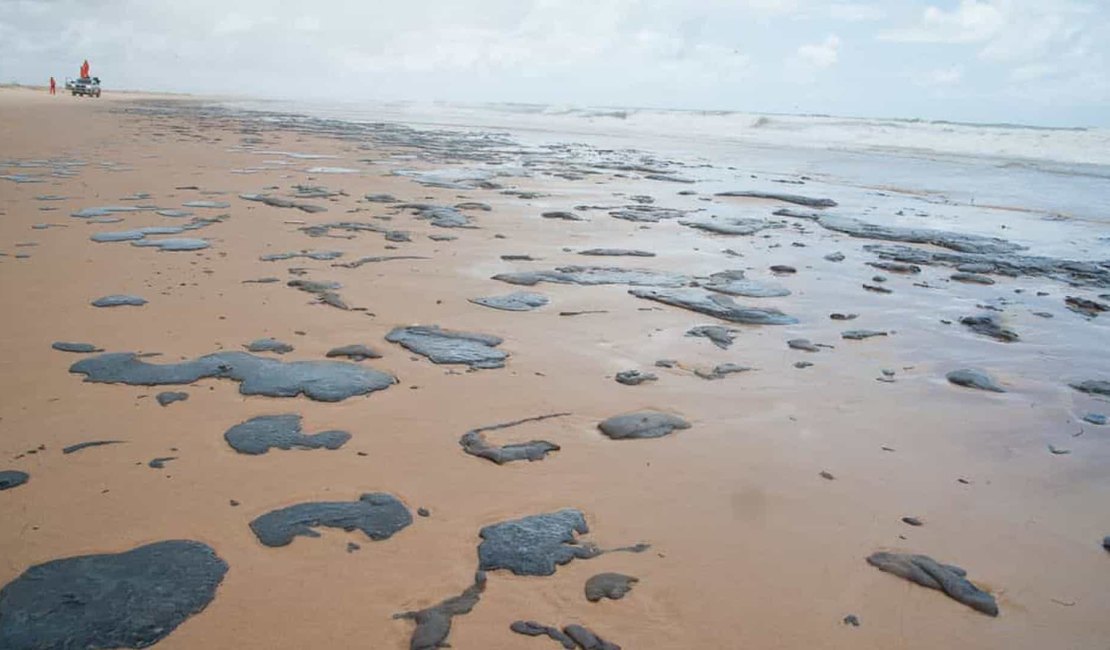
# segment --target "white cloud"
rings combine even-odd
[[[806,44],[799,47],[796,52],[796,59],[801,62],[820,69],[828,68],[837,63],[839,56],[838,52],[841,44],[840,38],[835,35],[829,35],[823,42],[815,44]]]
[[[947,12],[935,6],[930,6],[925,9],[919,23],[912,26],[882,31],[878,37],[882,40],[901,42],[942,43],[978,43],[986,41],[999,32],[1005,23],[1005,16],[998,6],[989,1],[971,0],[961,0],[959,5],[953,10]]]
[[[1041,80],[1053,74],[1057,71],[1057,67],[1049,64],[1030,64],[1013,69],[1010,74],[1010,80],[1019,83],[1026,83]]]
[[[886,15],[886,11],[880,6],[876,4],[847,2],[834,2],[828,6],[827,10],[830,17],[837,20],[842,20],[848,22],[860,22],[875,21],[883,19]]]
[[[1005,62],[1028,61],[1050,56],[1056,51],[1072,46],[1088,27],[1092,16],[1089,7],[1059,0],[1052,2],[1029,2],[1025,0],[1019,3],[1009,0],[1005,3],[1005,25],[984,46],[978,55],[985,60]]]
[[[950,67],[934,69],[928,72],[923,79],[924,85],[935,86],[949,86],[957,84],[963,79],[964,71],[963,66],[959,65],[950,66]]]
[[[255,28],[259,21],[238,13],[230,13],[219,20],[213,27],[213,34],[217,36],[223,36],[238,33],[247,32]]]
[[[1066,101],[1081,101],[1091,106],[1110,102],[1110,63],[1106,43],[1110,37],[1110,13],[1106,0],[963,0],[949,12],[932,5],[924,10],[916,24],[880,32],[879,39],[886,42],[932,44],[931,53],[939,52],[938,47],[974,48],[974,58],[964,60],[966,65],[973,65],[977,79],[995,86],[1000,94],[1030,98],[1051,105],[1057,98],[1066,97]],[[915,80],[930,85],[949,85],[944,68]]]
[[[981,46],[978,55],[988,61],[1008,61],[1029,60],[1050,55],[1055,50],[1063,48],[1091,27],[1091,21],[1106,23],[1106,13],[1099,14],[1091,4],[1069,0],[963,0],[951,11],[945,11],[935,6],[926,7],[918,24],[881,31],[879,40],[908,43],[976,44]]]
[[[780,14],[792,14],[798,12],[803,8],[803,4],[802,0],[743,0],[743,6],[760,13],[773,15]]]
[[[1042,114],[1066,121],[1069,109],[1083,121],[1110,103],[1110,0],[648,0],[424,0],[420,2],[359,2],[329,0],[295,3],[267,0],[190,0],[186,4],[147,0],[0,0],[0,80],[30,83],[73,75],[86,57],[109,89],[121,88],[352,100],[399,99],[668,106],[872,114],[880,110],[958,118],[998,111],[997,121],[1019,121],[1038,105]],[[921,84],[960,84],[966,94],[921,93]]]
[[[305,32],[317,32],[321,30],[321,21],[317,16],[311,15],[302,15],[294,20],[293,25],[297,30]]]

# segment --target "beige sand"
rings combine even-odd
[[[608,177],[603,184],[518,180],[521,188],[552,192],[547,200],[523,201],[494,192],[429,189],[387,174],[395,165],[362,163],[381,156],[350,143],[281,132],[263,136],[273,150],[331,153],[339,157],[244,175],[230,173],[274,157],[239,151],[237,126],[122,113],[127,98],[82,99],[5,89],[0,92],[0,159],[79,158],[89,162],[76,178],[31,185],[0,182],[0,287],[5,313],[0,330],[0,467],[32,474],[29,484],[0,494],[0,585],[35,563],[69,555],[122,550],[161,539],[188,538],[211,544],[232,567],[213,602],[158,645],[162,648],[406,648],[412,624],[390,616],[456,595],[472,580],[481,525],[564,507],[582,508],[603,547],[649,541],[652,551],[573,562],[546,579],[495,574],[474,612],[454,620],[453,648],[553,648],[552,641],[515,636],[508,623],[521,618],[557,625],[581,622],[624,648],[1107,648],[1107,556],[1098,543],[1109,532],[1106,433],[1090,430],[1079,438],[1072,415],[1094,404],[1063,386],[1075,371],[1093,369],[1082,333],[1061,341],[1051,321],[1023,318],[1021,352],[936,323],[969,312],[976,299],[1018,287],[1063,292],[1052,282],[1016,280],[994,287],[912,292],[911,281],[892,277],[893,297],[865,293],[857,285],[870,275],[856,240],[787,228],[756,238],[716,238],[668,222],[647,229],[591,211],[585,224],[539,219],[541,210],[615,201],[611,192],[654,193],[663,205],[697,207],[697,198],[673,197],[675,187]],[[161,352],[168,361],[230,348],[269,335],[297,346],[287,359],[316,359],[338,344],[367,343],[385,354],[368,365],[398,375],[400,386],[336,404],[240,396],[232,382],[205,380],[185,389],[191,399],[162,409],[153,399],[160,389],[84,383],[66,370],[80,356],[51,350],[53,340],[90,341],[110,351]],[[508,270],[609,262],[697,274],[741,267],[766,280],[769,263],[794,263],[801,273],[776,280],[795,291],[789,298],[763,300],[801,319],[791,327],[745,327],[727,352],[683,333],[714,319],[632,298],[623,287],[539,286],[553,304],[532,313],[499,313],[466,300],[515,290],[488,277]],[[366,491],[387,491],[433,514],[380,544],[334,529],[276,550],[259,545],[246,523],[273,508],[314,499],[352,499]],[[111,204],[137,191],[168,208],[199,197],[232,202],[228,221],[188,235],[211,239],[213,247],[193,254],[90,242],[90,233],[172,222],[148,212],[127,216],[121,224],[95,225],[67,216],[79,208]],[[431,226],[406,215],[393,220],[414,239],[391,252],[380,235],[310,239],[286,221],[322,222],[390,213],[359,197],[378,192],[448,204],[462,196],[494,205],[454,242],[430,242]],[[457,374],[382,340],[390,328],[415,322],[501,335],[511,356],[506,369]],[[1003,614],[992,620],[941,595],[870,568],[863,559],[875,550],[917,551],[960,566],[997,597]],[[308,431],[343,428],[354,437],[341,451],[273,451],[257,458],[237,454],[222,440],[225,429],[255,415],[300,412]],[[456,441],[469,428],[558,411],[574,416],[490,435],[498,442],[544,437],[563,447],[544,461],[500,466],[463,454]],[[360,168],[359,174],[320,175],[313,181],[347,193],[315,216],[238,200],[236,194],[309,181],[303,169],[317,164]],[[600,436],[594,424],[608,416],[645,406],[683,414],[695,426],[665,439],[616,442]],[[348,257],[402,253],[432,257],[345,269],[314,261],[259,262],[259,255],[304,249],[340,249]],[[284,285],[288,267],[307,267],[311,279],[341,281],[344,300],[369,312],[333,310]],[[591,604],[582,596],[585,579],[603,570],[635,574],[641,581],[625,599]],[[954,388],[944,381],[944,372],[970,364],[989,369],[1012,389],[1003,396]],[[662,357],[693,367],[733,361],[759,369],[715,382],[651,366]],[[893,337],[861,342],[841,341],[831,310],[861,313],[849,326],[897,330]],[[661,254],[646,260],[585,258],[561,249],[593,246],[649,248]],[[151,302],[140,309],[94,309],[88,301],[109,293],[139,293]],[[611,375],[631,367],[658,373],[659,381],[632,388],[616,384]],[[785,341],[798,335],[837,346],[815,355],[786,349]],[[61,446],[106,437],[129,442],[62,456]],[[820,259],[837,248],[850,256],[842,267]],[[191,185],[228,194],[207,197],[173,188]],[[530,253],[542,262],[502,262],[508,253]],[[146,466],[156,456],[178,456],[162,471]],[[558,311],[595,309],[609,313],[560,318]],[[876,382],[882,368],[896,369],[896,384]],[[32,197],[48,192],[72,198],[47,204]],[[241,284],[265,276],[282,277],[281,284]],[[1048,442],[1073,450],[1065,457],[1046,452]],[[899,522],[907,514],[926,521],[920,529]],[[922,274],[932,283],[948,274],[938,267]],[[848,613],[860,616],[859,629],[840,623]],[[33,231],[43,221],[66,226]]]

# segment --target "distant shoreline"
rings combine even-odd
[[[1083,132],[1109,128],[1088,124],[1081,124],[1064,126],[1018,122],[983,122],[903,116],[857,115],[851,114],[770,112],[739,109],[721,109],[677,107],[605,105],[588,105],[499,101],[481,102],[463,101],[400,99],[349,100],[345,99],[305,99],[298,97],[274,97],[270,96],[203,94],[168,91],[154,91],[130,88],[119,89],[107,88],[106,93],[154,96],[168,98],[186,98],[211,101],[290,102],[328,103],[338,105],[357,105],[377,102],[402,105],[440,105],[464,108],[497,109],[515,108],[534,109],[527,112],[549,112],[553,114],[567,114],[579,112],[598,113],[598,117],[626,118],[635,113],[668,113],[685,115],[712,116],[746,115],[774,118],[801,118],[918,124],[996,129],[1012,129],[1063,132]],[[46,90],[48,86],[16,83],[0,83],[0,88],[15,88]],[[626,113],[620,117],[614,113]]]

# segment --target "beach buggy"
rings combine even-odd
[[[100,81],[98,77],[84,77],[74,80],[67,80],[65,85],[66,89],[70,90],[73,96],[83,96],[100,97],[101,94]]]
[[[74,80],[66,79],[65,88],[71,91],[73,96],[87,96],[99,98],[101,94],[100,83],[100,78],[90,76],[90,65],[86,59],[80,67],[80,75],[78,79]]]

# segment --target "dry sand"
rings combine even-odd
[[[858,288],[875,271],[857,241],[810,226],[721,239],[668,221],[646,228],[590,210],[583,223],[540,219],[539,212],[582,204],[623,204],[612,192],[655,195],[660,205],[697,208],[698,198],[674,196],[683,186],[606,175],[584,182],[520,178],[507,184],[552,195],[527,201],[490,190],[432,189],[387,172],[430,164],[395,160],[358,142],[270,129],[255,149],[333,154],[336,159],[299,160],[245,150],[237,120],[125,112],[134,97],[84,100],[0,89],[0,160],[81,159],[76,177],[0,184],[0,290],[5,312],[0,331],[0,468],[28,471],[32,480],[0,495],[0,585],[34,564],[71,555],[122,551],[152,541],[183,538],[209,543],[231,567],[213,602],[159,644],[159,648],[406,648],[413,625],[390,617],[456,595],[473,580],[479,527],[507,519],[573,506],[585,512],[593,540],[606,548],[647,541],[652,550],[576,561],[541,579],[495,573],[474,612],[454,619],[453,648],[554,648],[553,641],[517,636],[508,625],[521,618],[558,626],[579,622],[625,648],[1106,648],[1109,556],[1098,544],[1110,531],[1107,429],[1077,423],[1074,415],[1107,407],[1067,388],[1065,381],[1105,367],[1105,341],[1061,305],[1065,286],[1044,279],[1002,279],[993,287],[954,285],[938,291],[914,290],[914,280],[942,284],[951,270],[933,267],[911,280],[889,274],[896,293],[885,297]],[[52,341],[88,341],[108,351],[159,352],[165,362],[230,349],[268,335],[296,346],[283,360],[319,359],[335,346],[365,342],[385,355],[363,363],[399,377],[392,389],[337,403],[241,396],[233,382],[209,379],[181,389],[90,384],[66,370],[82,356],[51,350]],[[530,313],[497,312],[466,300],[519,289],[490,279],[496,272],[592,264],[667,269],[698,276],[732,267],[791,288],[792,297],[737,301],[778,307],[801,320],[794,327],[744,326],[728,351],[683,333],[714,318],[629,297],[624,286],[537,286],[552,304]],[[388,492],[432,514],[382,543],[333,528],[278,549],[261,546],[246,524],[274,508],[314,500],[350,500],[370,491]],[[200,216],[230,215],[221,223],[183,235],[211,240],[207,250],[175,253],[88,240],[96,232],[180,223],[148,212],[125,214],[119,224],[91,224],[68,215],[82,208],[113,204],[138,191],[166,209],[197,199],[229,201],[228,210],[194,210]],[[308,238],[291,220],[316,223],[394,214],[388,206],[360,200],[368,192],[448,205],[464,200],[488,202],[492,212],[471,212],[479,229],[440,230],[403,212],[384,224],[413,233],[395,250],[376,232],[345,238]],[[417,323],[499,335],[510,357],[505,368],[472,372],[434,364],[382,339],[393,327]],[[997,597],[1002,614],[993,619],[865,564],[876,550],[916,551],[968,569],[971,579]],[[340,428],[354,435],[343,449],[237,454],[223,440],[224,430],[253,416],[282,413],[303,414],[306,432]],[[1014,316],[1024,341],[1007,346],[937,322],[1016,288],[1050,291],[1055,320]],[[471,428],[564,410],[574,415],[489,434],[497,443],[545,438],[563,447],[540,462],[497,465],[462,453],[457,438]],[[694,426],[662,439],[612,441],[595,429],[603,418],[644,407],[682,414]],[[346,192],[315,215],[240,200],[237,193],[315,183]],[[306,249],[344,251],[344,258],[397,254],[429,257],[338,269],[326,261],[259,262],[260,255]],[[339,281],[351,312],[313,303],[313,297],[285,286],[289,267],[307,267],[309,279]],[[586,578],[608,570],[641,580],[624,600],[588,603],[582,593]],[[999,395],[958,388],[944,381],[946,371],[966,366],[987,368],[1010,389]],[[758,369],[718,381],[700,380],[687,370],[652,367],[666,357],[689,368],[736,362]],[[655,258],[588,258],[566,251],[600,246],[653,249]],[[139,294],[150,302],[141,308],[96,309],[89,301],[115,292]],[[612,375],[627,368],[655,372],[660,379],[634,388],[615,383]],[[849,327],[894,330],[893,336],[857,342],[839,339]],[[784,341],[801,336],[836,347],[815,354],[787,349]],[[64,456],[61,447],[96,438],[128,441]],[[161,408],[153,397],[162,390],[186,390],[190,400]],[[795,276],[772,278],[765,269],[776,263],[798,266]],[[729,200],[764,216],[778,204]],[[351,174],[308,174],[317,165],[356,168]],[[849,324],[827,319],[832,310],[862,314]],[[542,262],[504,262],[503,254],[531,254]],[[163,455],[179,457],[158,471],[146,463]],[[835,249],[849,256],[840,266],[821,258]],[[876,382],[883,368],[896,370],[895,383]],[[430,233],[457,234],[456,241],[431,242]],[[1073,451],[1060,457],[1046,451],[1047,442]],[[917,529],[899,521],[910,514],[926,522]],[[559,316],[570,310],[606,310],[602,314]],[[35,201],[40,194],[64,195],[63,201]],[[851,613],[863,622],[859,628],[841,623]],[[243,284],[268,275],[281,283]]]

